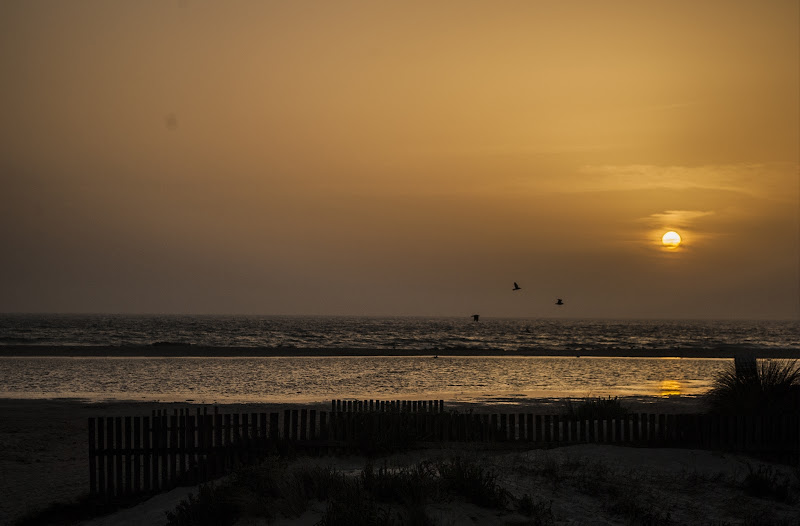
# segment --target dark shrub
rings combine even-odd
[[[800,398],[800,364],[795,360],[760,360],[755,368],[738,372],[733,364],[715,378],[712,387],[706,396],[706,401],[711,412],[726,414],[757,415],[764,414],[783,414],[798,411]]]

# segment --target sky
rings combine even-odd
[[[0,312],[385,315],[419,316],[800,319],[800,4],[796,0],[746,1],[366,1],[88,1],[0,0]],[[671,249],[660,242],[665,231],[678,231],[683,243]]]

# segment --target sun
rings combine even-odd
[[[677,248],[681,243],[681,237],[678,233],[673,231],[670,231],[665,233],[662,237],[662,243],[666,248],[673,249]]]

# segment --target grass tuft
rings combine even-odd
[[[613,397],[609,396],[608,398],[599,397],[594,399],[589,398],[579,401],[574,401],[571,399],[567,399],[564,404],[564,409],[561,414],[568,419],[581,421],[590,420],[599,420],[620,418],[630,414],[630,409],[624,406],[618,397]]]
[[[749,495],[754,497],[792,504],[797,501],[796,490],[790,476],[778,471],[771,466],[765,465],[759,465],[758,469],[754,470],[752,466],[748,463],[748,473],[744,478],[742,485],[743,490]]]
[[[433,463],[424,461],[410,467],[393,470],[385,465],[381,467],[376,471],[371,464],[367,464],[360,477],[361,482],[364,489],[374,495],[377,500],[384,502],[396,501],[410,508],[424,507],[428,500],[438,498],[440,491],[437,471]]]
[[[458,456],[447,462],[440,462],[437,467],[443,481],[449,489],[466,498],[477,505],[492,508],[503,508],[509,500],[510,494],[496,483],[497,475],[491,471],[485,471],[476,464],[468,462]]]
[[[785,414],[800,411],[800,363],[796,360],[760,360],[753,371],[737,372],[734,364],[720,373],[714,380],[711,388],[706,396],[706,401],[711,412],[723,414],[757,415],[762,414]]]

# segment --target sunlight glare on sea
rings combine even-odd
[[[0,358],[0,397],[27,398],[74,397],[95,400],[189,400],[202,403],[248,401],[283,402],[323,401],[337,398],[380,399],[426,399],[430,397],[468,402],[473,400],[510,395],[517,397],[656,396],[701,394],[708,389],[712,376],[731,362],[724,359],[696,359],[666,360],[642,358],[449,357],[315,357],[213,358],[207,357],[157,358],[98,358],[54,357]]]

